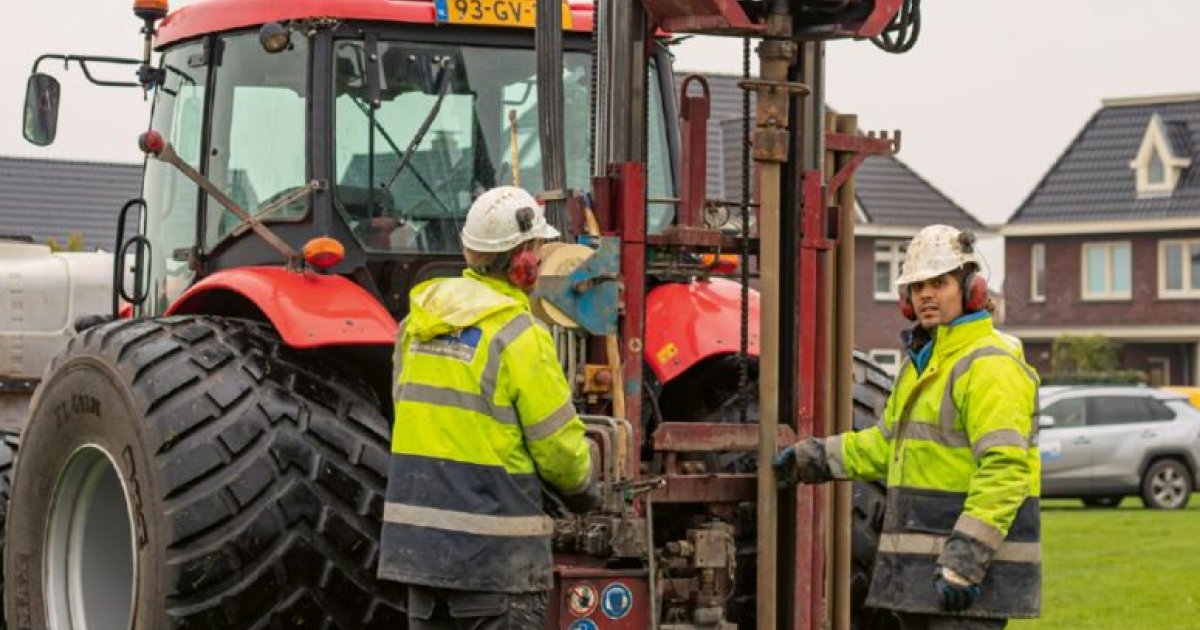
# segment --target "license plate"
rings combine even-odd
[[[437,22],[456,24],[533,28],[536,24],[536,0],[435,0]],[[562,11],[562,29],[570,29],[572,25],[570,8],[567,2],[563,2]]]

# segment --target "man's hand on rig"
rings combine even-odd
[[[799,441],[777,454],[772,462],[777,478],[777,485],[781,490],[793,487],[798,483],[812,484],[830,481],[833,477],[826,458],[824,440],[810,437]]]
[[[563,503],[569,511],[575,514],[585,514],[593,511],[601,507],[603,501],[600,489],[600,485],[595,481],[591,481],[584,489],[573,494],[565,495],[561,497]]]

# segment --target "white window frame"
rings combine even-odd
[[[1030,258],[1030,302],[1045,302],[1045,290],[1044,283],[1046,275],[1045,270],[1045,245],[1041,243],[1032,244]],[[1042,283],[1038,283],[1038,274],[1039,266],[1041,269]]]
[[[899,276],[905,256],[906,241],[875,240],[872,248],[873,258],[871,273],[871,280],[874,299],[878,301],[895,301],[899,297],[896,285],[896,280]],[[885,292],[876,291],[875,280],[876,266],[882,262],[890,263],[889,280],[889,290]],[[882,246],[888,247],[888,251],[882,253],[877,250]]]
[[[1200,246],[1200,239],[1165,239],[1159,241],[1158,250],[1158,298],[1163,299],[1193,299],[1200,298],[1200,288],[1192,289],[1191,266],[1187,255],[1192,246]],[[1168,289],[1166,283],[1166,252],[1168,245],[1179,245],[1185,258],[1181,262],[1181,272],[1182,288],[1177,290]]]
[[[873,349],[868,352],[869,357],[894,379],[897,375],[901,362],[901,354],[900,350],[892,349]],[[893,363],[889,364],[879,361],[879,357],[890,357]]]
[[[1081,248],[1080,286],[1082,299],[1086,301],[1121,301],[1131,299],[1133,280],[1133,254],[1131,241],[1085,242]],[[1090,292],[1088,284],[1088,251],[1101,247],[1106,251],[1105,260],[1105,276],[1107,288],[1100,292]],[[1114,285],[1113,260],[1113,248],[1123,245],[1128,248],[1130,265],[1129,273],[1130,279],[1130,289],[1126,291],[1115,291],[1110,288]]]

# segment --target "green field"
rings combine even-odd
[[[1126,498],[1120,509],[1084,509],[1079,501],[1047,500],[1043,507],[1043,610],[1041,619],[1012,621],[1009,630],[1200,630],[1200,494],[1194,494],[1188,509],[1181,511],[1145,510],[1137,498]]]

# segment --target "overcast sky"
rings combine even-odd
[[[922,37],[914,50],[901,56],[883,53],[867,42],[836,42],[829,46],[827,56],[827,103],[840,111],[859,114],[862,128],[903,130],[902,159],[986,224],[1003,223],[1106,97],[1200,92],[1200,75],[1195,30],[1200,21],[1200,0],[924,0]],[[0,4],[0,22],[8,26],[0,43],[4,61],[0,68],[0,154],[128,162],[141,160],[135,146],[137,134],[145,128],[147,109],[138,91],[91,87],[76,69],[67,74],[56,72],[64,86],[58,141],[47,149],[26,144],[20,134],[23,86],[34,58],[39,52],[84,53],[134,57],[140,54],[139,26],[130,9],[132,2],[85,0],[3,0]],[[741,40],[704,39],[684,43],[678,51],[678,68],[740,73]]]

